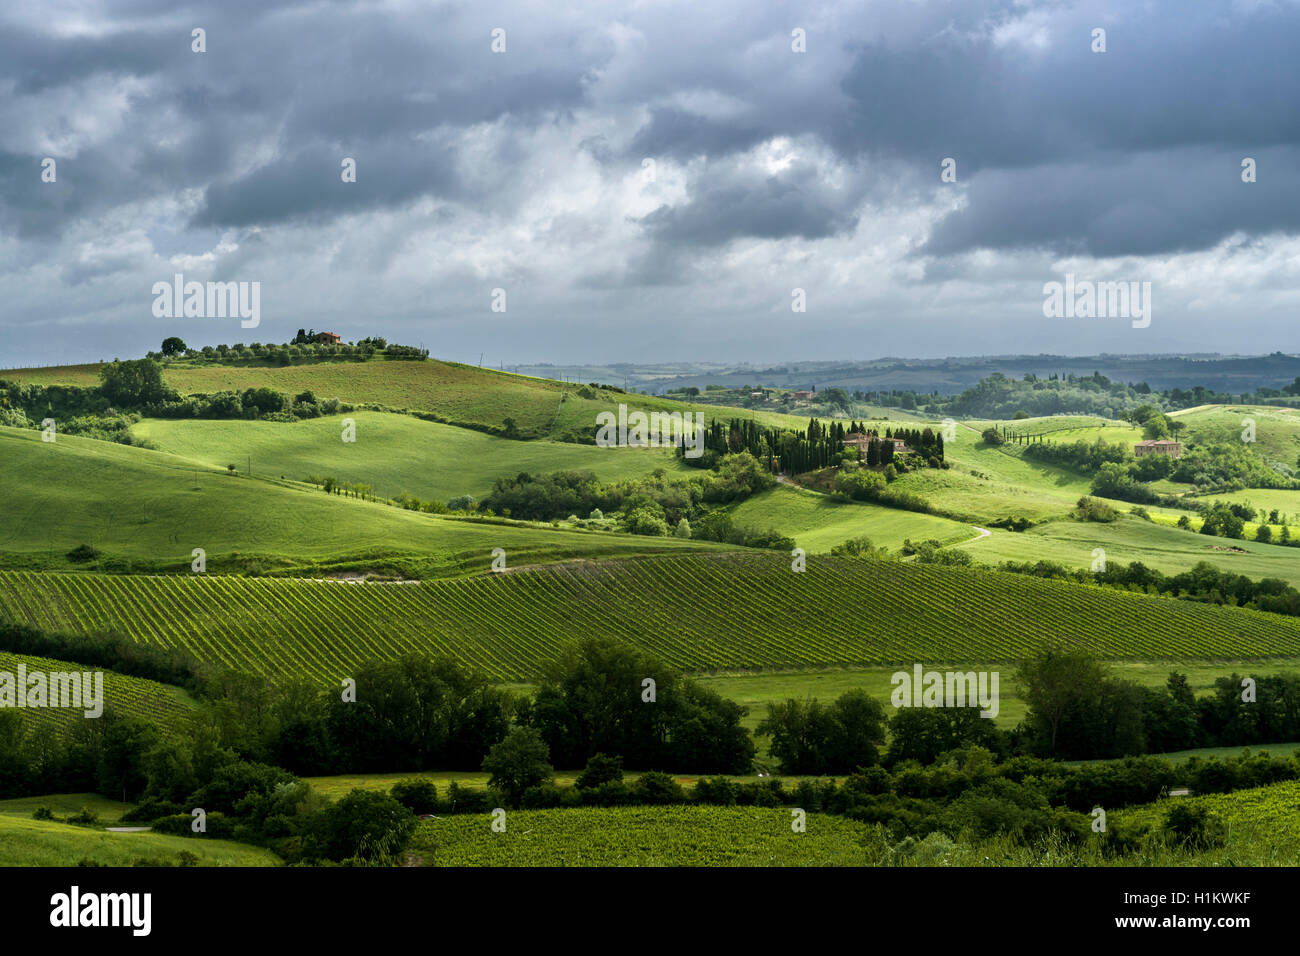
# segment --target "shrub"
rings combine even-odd
[[[1083,495],[1078,501],[1072,514],[1078,521],[1107,522],[1113,522],[1119,517],[1114,508],[1099,499]]]
[[[67,553],[67,557],[70,561],[82,563],[97,559],[102,552],[86,544],[82,544]]]
[[[437,808],[437,788],[431,781],[415,778],[398,781],[389,792],[394,799],[417,815],[434,813]]]
[[[643,774],[635,781],[630,789],[635,802],[646,804],[669,804],[685,802],[685,793],[682,787],[670,774],[657,771],[651,771]]]
[[[1192,849],[1206,849],[1223,845],[1225,841],[1222,823],[1204,808],[1187,803],[1176,803],[1166,812],[1163,824],[1163,830],[1175,845]]]

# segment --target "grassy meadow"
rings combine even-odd
[[[167,866],[277,866],[281,861],[268,850],[227,840],[182,837],[146,832],[108,832],[100,826],[88,826],[36,820],[0,811],[0,866],[73,867],[89,861],[101,866],[125,867],[141,864]]]
[[[102,559],[79,566],[92,569],[189,572],[194,548],[204,548],[210,572],[255,570],[265,573],[298,569],[299,573],[322,574],[350,569],[380,569],[413,576],[474,573],[490,567],[493,548],[505,548],[511,567],[562,559],[721,549],[711,542],[637,536],[506,522],[490,523],[413,512],[373,502],[328,495],[313,486],[275,478],[246,477],[166,453],[68,435],[46,444],[35,431],[0,427],[0,453],[10,466],[0,472],[0,494],[7,502],[7,520],[0,528],[0,562],[9,567],[74,568],[65,555],[83,543],[103,553]]]
[[[252,421],[144,420],[132,428],[132,434],[168,453],[220,469],[233,462],[241,473],[251,464],[253,473],[304,482],[311,475],[371,484],[380,495],[394,498],[406,492],[427,500],[445,501],[467,493],[479,500],[490,491],[496,478],[521,472],[592,471],[603,481],[647,476],[658,467],[682,474],[692,472],[665,449],[611,448],[547,441],[511,441],[470,430],[399,415],[374,412],[358,412],[291,423]],[[342,417],[354,419],[356,442],[345,443],[341,440]]]

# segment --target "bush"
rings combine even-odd
[[[603,753],[596,753],[588,761],[586,767],[576,780],[576,787],[581,790],[598,787],[611,783],[621,783],[623,779],[622,756],[609,756]]]
[[[415,778],[398,781],[389,791],[393,798],[417,815],[434,813],[437,808],[437,788],[431,781]]]
[[[99,558],[101,553],[100,551],[86,544],[82,544],[67,553],[67,558],[71,561],[81,563],[87,562]]]
[[[99,819],[98,815],[84,806],[77,813],[67,818],[65,822],[70,824],[87,825],[93,825],[98,823]]]
[[[1164,816],[1163,829],[1174,845],[1191,849],[1207,849],[1224,845],[1225,840],[1223,824],[1203,807],[1181,802],[1171,806]]]
[[[1113,522],[1118,518],[1118,514],[1114,508],[1099,499],[1083,495],[1078,501],[1072,514],[1075,519],[1081,521],[1104,522]]]
[[[633,784],[630,789],[635,802],[645,804],[656,805],[682,803],[686,799],[684,790],[670,774],[657,771],[643,773]]]
[[[693,798],[698,802],[714,805],[731,806],[737,804],[738,788],[737,784],[725,777],[703,778],[697,781],[692,794]]]

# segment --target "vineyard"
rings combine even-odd
[[[870,829],[865,825],[834,816],[809,813],[804,833],[793,832],[789,808],[688,807],[670,806],[515,811],[507,814],[505,832],[493,832],[490,814],[454,816],[422,823],[411,849],[433,866],[860,866],[867,862],[864,846]]]
[[[1185,798],[1191,805],[1203,808],[1221,820],[1228,828],[1228,841],[1260,838],[1276,846],[1292,845],[1300,841],[1300,781],[1289,781],[1261,787],[1220,794],[1211,794]],[[1164,801],[1121,812],[1119,819],[1128,824],[1158,826],[1169,803]],[[1296,865],[1293,857],[1287,864]]]
[[[191,709],[176,689],[148,680],[104,671],[104,716],[138,717],[163,728],[176,728],[187,724]],[[86,720],[83,709],[41,707],[14,710],[41,732],[70,737]],[[0,651],[0,671],[16,675],[19,663],[24,663],[29,674],[35,671],[56,672],[93,672],[94,668],[72,663],[25,655],[15,655]]]
[[[693,672],[974,661],[1001,662],[1019,660],[1052,641],[1085,646],[1107,659],[1256,659],[1300,655],[1300,622],[1292,618],[990,571],[900,563],[810,557],[806,573],[793,573],[786,557],[762,554],[641,558],[618,562],[568,564],[496,575],[391,584],[208,576],[133,576],[0,572],[0,618],[51,630],[120,633],[149,644],[185,648],[205,661],[278,679],[302,676],[334,683],[365,661],[414,653],[451,655],[498,680],[531,680],[570,642],[589,633],[609,635],[642,647],[668,663]]]

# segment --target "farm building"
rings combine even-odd
[[[315,340],[320,343],[327,344],[341,344],[341,336],[337,333],[322,331],[315,334]]]
[[[793,391],[793,397],[798,400],[808,400],[812,398],[814,394],[810,391],[804,390]]]
[[[865,457],[868,445],[873,441],[891,443],[894,447],[895,454],[902,455],[907,454],[913,451],[902,439],[892,438],[880,438],[876,432],[865,433],[857,432],[850,432],[844,437],[843,446],[855,448]]]
[[[1164,439],[1162,440],[1145,440],[1136,444],[1134,448],[1134,454],[1139,457],[1152,454],[1162,454],[1174,458],[1179,458],[1182,453],[1182,444],[1177,441]]]

